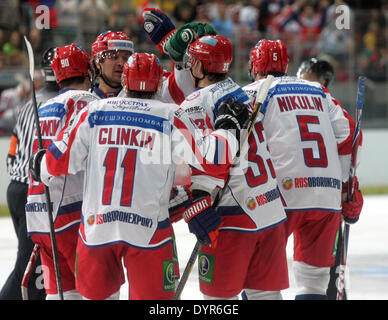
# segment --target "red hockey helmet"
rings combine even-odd
[[[250,54],[249,67],[249,71],[250,77],[256,77],[257,74],[264,76],[271,72],[276,73],[281,73],[283,74],[287,72],[289,58],[286,45],[280,40],[275,40],[277,41],[263,39],[259,41],[257,45],[253,48]]]
[[[128,60],[124,65],[123,74],[123,87],[127,90],[150,92],[156,92],[158,89],[162,79],[163,69],[157,56],[153,54],[143,53],[134,53]]]
[[[204,36],[198,39],[189,46],[184,57],[184,64],[186,68],[191,68],[196,61],[202,61],[203,65],[205,71],[212,73],[228,73],[230,65],[232,61],[232,45],[229,39],[223,36],[219,35],[207,35],[209,36]]]
[[[99,59],[101,54],[105,52],[112,51],[117,51],[122,50],[129,51],[131,54],[134,53],[134,47],[133,43],[127,35],[122,32],[117,32],[107,31],[100,34],[96,39],[92,45],[92,57],[98,59]]]
[[[63,80],[74,77],[87,77],[90,66],[89,62],[90,60],[90,56],[85,50],[73,43],[73,44],[62,47],[57,47],[55,50],[54,56],[52,60],[51,65],[58,83]]]

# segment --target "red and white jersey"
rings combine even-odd
[[[230,178],[218,205],[218,211],[221,215],[224,223],[220,229],[247,232],[256,232],[282,222],[286,217],[275,175],[266,143],[262,123],[257,121],[247,143],[242,149],[240,156],[230,171]],[[242,88],[231,79],[227,79],[194,92],[180,105],[188,114],[192,122],[205,132],[212,131],[218,107],[224,101],[229,98],[242,103],[249,103],[249,98]],[[196,170],[192,169],[192,181],[195,182],[196,176]]]
[[[52,142],[62,138],[63,130],[68,127],[73,118],[80,110],[84,108],[92,101],[96,99],[92,94],[86,91],[76,90],[61,90],[57,96],[49,100],[44,104],[40,106],[38,111],[43,144],[43,148],[47,148]],[[80,216],[82,201],[83,172],[73,176],[62,176],[51,179],[47,185],[49,186],[50,196],[53,207],[53,215],[55,231],[60,232],[80,222]],[[26,206],[27,228],[29,234],[36,233],[50,233],[50,228],[47,215],[47,206],[43,183],[35,182],[31,178]],[[32,151],[36,151],[38,147],[38,140],[35,138]]]
[[[342,181],[348,179],[352,140],[354,129],[354,123],[348,114],[344,111],[340,105],[334,103],[329,91],[316,82],[311,82],[293,77],[276,77],[272,84],[258,118],[262,120],[270,152],[287,211],[310,210],[341,211],[341,193]],[[263,79],[246,86],[244,89],[250,97],[252,107],[255,103],[255,99],[265,80]]]
[[[50,145],[41,165],[43,182],[49,180],[51,176],[68,175],[85,170],[84,194],[82,208],[82,221],[80,227],[80,236],[87,246],[97,246],[120,242],[143,248],[157,247],[171,240],[171,226],[168,209],[170,194],[174,178],[175,164],[182,158],[203,173],[211,175],[205,178],[204,184],[210,188],[222,187],[226,181],[232,160],[237,151],[238,143],[234,136],[226,130],[218,130],[205,137],[199,129],[195,133],[195,128],[186,115],[177,105],[163,103],[156,100],[124,98],[110,98],[93,102],[80,112],[73,124],[63,135],[63,139]]]
[[[184,101],[186,97],[194,91],[194,87],[192,83],[190,71],[185,69],[180,69],[174,68],[172,72],[165,72],[163,76],[161,85],[158,91],[156,98],[161,101],[167,103],[171,103],[179,105]],[[126,93],[124,89],[119,92],[118,97],[126,97]]]
[[[162,84],[159,93],[159,99],[164,102],[169,103],[174,103],[180,105],[184,101],[186,97],[192,93],[195,89],[192,83],[191,75],[190,70],[184,69],[178,69],[174,67],[172,72],[163,77]]]

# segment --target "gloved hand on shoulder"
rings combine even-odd
[[[216,31],[211,25],[207,23],[195,22],[191,22],[184,25],[178,29],[173,35],[165,44],[164,50],[170,57],[173,61],[177,63],[181,63],[186,50],[190,44],[199,38],[206,35],[217,35]]]
[[[221,103],[216,112],[216,117],[214,126],[216,130],[219,129],[232,130],[235,136],[238,141],[239,145],[242,145],[240,140],[241,136],[241,131],[247,128],[247,126],[249,123],[249,112],[247,107],[244,103],[236,102],[229,98]],[[237,154],[238,155],[240,150],[239,150]]]

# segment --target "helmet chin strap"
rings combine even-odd
[[[190,67],[190,72],[192,76],[195,80],[195,88],[198,88],[199,86],[199,81],[204,79],[206,75],[206,73],[204,69],[203,72],[203,77],[201,78],[196,77],[193,73],[192,67],[191,69]]]
[[[117,85],[115,85],[104,76],[103,73],[100,73],[100,76],[107,85],[113,89],[117,89],[122,87],[121,83]]]
[[[103,80],[105,83],[106,84],[113,89],[117,89],[122,88],[121,82],[117,85],[114,84],[106,78],[102,71],[102,66],[99,62],[100,67],[98,76],[100,76]]]

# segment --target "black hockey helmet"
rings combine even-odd
[[[302,73],[312,73],[316,75],[319,81],[325,80],[324,81],[326,82],[322,85],[324,85],[326,88],[334,77],[334,69],[333,67],[328,61],[316,59],[317,58],[311,58],[311,59],[303,61],[299,68],[297,72],[297,77],[300,78]]]
[[[47,49],[46,49],[42,56],[41,64],[41,68],[43,69],[45,80],[47,82],[56,82],[56,80],[54,72],[51,66],[51,62],[54,56],[54,53],[56,48],[55,47],[51,47]]]

